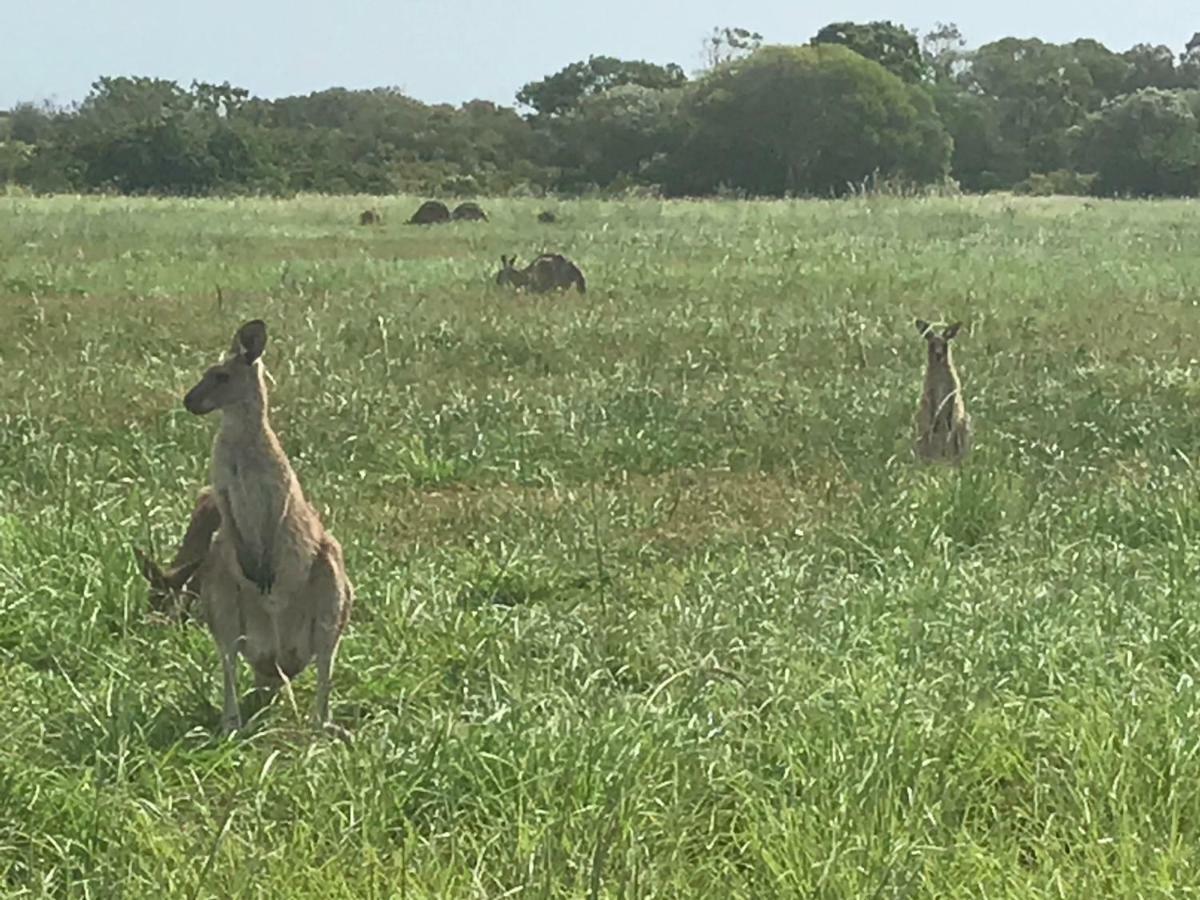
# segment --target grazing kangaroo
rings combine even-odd
[[[568,288],[573,285],[581,293],[586,292],[586,282],[580,269],[568,259],[559,254],[542,254],[523,269],[516,268],[516,256],[501,256],[502,269],[496,275],[496,285],[523,288],[528,287],[532,292],[540,293]]]
[[[443,202],[431,200],[423,202],[417,210],[408,221],[408,224],[421,225],[429,225],[447,222],[451,220],[451,213]]]
[[[384,222],[381,215],[376,209],[366,209],[360,215],[359,219],[360,225],[365,226],[380,225]]]
[[[168,568],[164,570],[147,554],[136,548],[134,552],[143,575],[149,584],[148,602],[151,610],[181,621],[187,621],[191,616],[191,606],[199,596],[202,584],[201,569],[208,555],[212,539],[220,523],[220,511],[212,487],[206,487],[198,494],[184,538]]]
[[[317,726],[327,726],[333,665],[337,647],[353,606],[353,588],[346,576],[340,544],[324,529],[315,510],[307,502],[292,467],[268,421],[267,391],[260,359],[268,339],[265,323],[257,319],[240,326],[225,360],[209,369],[184,398],[185,409],[197,416],[220,410],[223,418],[212,449],[211,483],[220,515],[219,527],[201,571],[201,606],[221,659],[224,689],[222,726],[226,734],[241,727],[236,680],[237,657],[240,652],[251,666],[260,695],[272,692],[316,659],[317,685],[314,715]]]
[[[545,224],[551,224],[557,222],[557,217],[555,213],[548,210],[546,210],[539,213],[537,217],[537,222]]]
[[[454,221],[487,221],[488,217],[485,212],[477,203],[468,201],[460,204],[453,210],[451,216]]]
[[[916,320],[916,327],[926,340],[928,354],[923,393],[917,416],[916,452],[919,458],[928,462],[946,462],[959,465],[970,452],[972,441],[971,420],[965,409],[960,379],[952,361],[950,342],[961,328],[961,323],[952,324],[940,334],[936,333],[926,321]]]

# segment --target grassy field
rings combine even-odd
[[[766,203],[570,203],[554,227],[535,223],[538,201],[490,202],[491,223],[404,228],[415,198],[200,201],[0,198],[0,889],[2,897],[1179,897],[1200,895],[1200,477],[1200,206],[994,199]],[[250,317],[267,319],[274,422],[308,493],[344,546],[359,598],[335,679],[334,718],[355,735],[349,746],[307,731],[312,672],[233,740],[218,739],[219,667],[206,632],[153,621],[129,548],[145,544],[168,556],[202,483],[216,421],[187,415],[180,397]],[[915,317],[967,323],[955,346],[977,448],[962,471],[915,467],[909,450],[925,355]],[[506,293],[490,284],[500,253],[563,250],[586,271],[589,294],[541,298]],[[368,203],[384,211],[385,227],[354,225]]]

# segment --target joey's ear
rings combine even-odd
[[[962,327],[962,322],[955,322],[943,331],[943,338],[948,341],[954,338]]]
[[[927,339],[931,335],[931,331],[929,323],[921,319],[917,319],[915,323],[917,329],[920,334]]]
[[[235,351],[241,355],[247,363],[252,363],[259,359],[264,351],[267,339],[267,332],[265,322],[256,319],[243,324],[236,334],[234,343]]]

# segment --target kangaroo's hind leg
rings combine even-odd
[[[221,731],[226,735],[241,728],[241,714],[238,708],[238,657],[245,639],[245,630],[242,624],[238,583],[230,576],[226,566],[229,557],[220,552],[213,552],[205,562],[203,569],[204,578],[200,602],[205,620],[221,661],[223,696],[221,714]]]
[[[238,705],[237,684],[237,660],[243,639],[243,630],[239,608],[238,585],[218,566],[206,566],[202,599],[206,619],[221,661],[223,680],[223,707],[221,724],[223,733],[229,734],[241,728],[242,722]]]
[[[334,664],[339,641],[348,619],[353,601],[353,590],[346,576],[340,546],[333,538],[326,538],[319,551],[313,566],[308,586],[312,616],[312,645],[317,671],[317,686],[313,714],[314,726],[338,731],[330,722],[329,705]]]

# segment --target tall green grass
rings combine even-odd
[[[0,199],[0,895],[18,897],[888,897],[1189,896],[1200,892],[1200,517],[1194,461],[1200,436],[1200,259],[1195,204],[993,199],[860,199],[836,203],[565,203],[557,226],[538,225],[534,201],[486,203],[492,222],[402,227],[417,198],[254,200]],[[335,674],[334,718],[355,734],[350,746],[313,737],[304,725],[313,676],[258,716],[246,736],[220,741],[216,655],[205,632],[155,623],[129,550],[136,543],[168,556],[202,483],[215,422],[184,413],[179,398],[249,317],[267,319],[274,422],[309,495],[343,544],[359,599]],[[962,471],[915,467],[909,447],[925,356],[914,317],[967,322],[955,349],[978,446]],[[491,285],[500,253],[565,252],[587,273],[587,296],[527,297]],[[366,205],[383,210],[385,227],[354,225]]]

